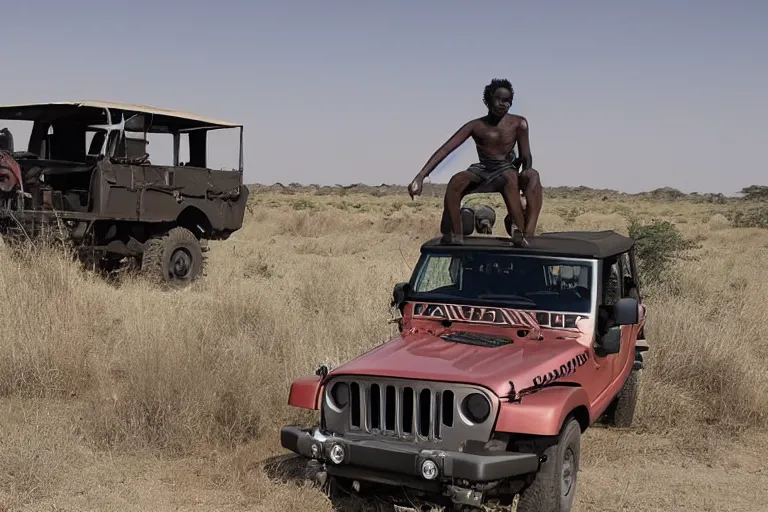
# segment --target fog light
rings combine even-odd
[[[335,464],[340,464],[343,462],[345,455],[345,451],[342,445],[336,444],[330,449],[330,457],[331,461]]]
[[[438,474],[438,470],[437,466],[433,461],[429,460],[425,460],[422,464],[421,471],[424,478],[428,480],[432,480],[436,478]]]

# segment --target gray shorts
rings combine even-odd
[[[505,184],[502,176],[509,171],[518,172],[513,162],[514,154],[503,160],[495,160],[483,159],[479,162],[471,165],[466,170],[473,174],[475,178],[467,189],[467,193],[480,193],[499,192]]]

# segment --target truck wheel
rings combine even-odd
[[[202,273],[203,257],[201,245],[191,231],[183,227],[175,227],[161,236],[153,237],[146,242],[141,264],[142,272],[159,279],[162,283],[175,287],[183,287],[194,281]]]
[[[572,417],[566,421],[560,433],[557,444],[548,448],[544,453],[546,461],[542,463],[538,472],[532,484],[520,493],[517,512],[571,512],[575,496],[580,459],[580,450],[581,428],[577,420]]]
[[[634,416],[639,386],[639,370],[632,370],[622,388],[617,396],[607,409],[602,423],[612,427],[623,428],[629,428],[632,424]]]

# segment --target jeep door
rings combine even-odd
[[[639,328],[639,324],[621,326],[620,352],[614,354],[600,355],[596,353],[595,358],[598,377],[594,387],[599,390],[593,403],[593,407],[598,410],[604,410],[623,384],[625,373],[634,363],[634,342]],[[625,286],[626,279],[624,262],[628,262],[626,253],[618,257],[607,260],[603,266],[602,279],[602,305],[614,305],[621,298],[629,297],[632,291]]]

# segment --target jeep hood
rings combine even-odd
[[[411,379],[442,381],[483,385],[501,397],[510,394],[510,381],[517,392],[530,387],[547,383],[555,378],[567,383],[570,374],[589,360],[591,352],[572,337],[564,336],[562,331],[546,331],[543,340],[514,339],[513,343],[499,347],[478,346],[446,340],[424,331],[400,336],[333,370],[330,375],[351,375],[382,376]]]

